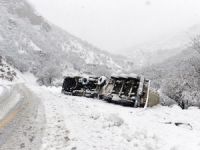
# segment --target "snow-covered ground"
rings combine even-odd
[[[4,88],[0,86],[0,95],[1,97],[4,90]]]
[[[25,81],[24,85],[19,88],[15,89],[18,93],[14,93],[12,104],[14,104],[20,100],[23,100],[22,108],[14,121],[11,122],[9,126],[4,129],[0,128],[0,150],[16,150],[20,149],[45,150],[134,150],[196,150],[200,149],[200,109],[192,107],[187,110],[182,110],[179,106],[165,107],[159,105],[148,109],[139,108],[125,107],[105,102],[100,100],[69,96],[61,94],[61,87],[51,87],[39,86],[35,83],[36,81],[35,77],[27,73],[24,78],[20,78],[20,82]],[[0,95],[5,93],[5,86],[9,89],[8,82],[1,81]],[[10,92],[12,93],[13,89],[11,87]]]
[[[45,124],[45,118],[44,109],[42,104],[36,95],[35,95],[22,83],[17,83],[3,82],[5,83],[0,82],[0,85],[4,90],[9,92],[3,92],[2,96],[3,95],[7,95],[0,101],[0,150],[17,150],[21,149],[30,150],[37,150],[40,148],[43,131],[43,127]]]
[[[189,150],[187,149],[195,150],[200,149],[200,110],[196,108],[190,108],[187,110],[182,110],[177,106],[169,107],[157,106],[153,108],[144,109],[140,108],[137,109],[129,107],[125,107],[112,104],[103,101],[91,99],[62,95],[59,88],[51,87],[53,88],[39,87],[34,86],[30,88],[40,97],[45,107],[47,124],[43,140],[42,150],[66,149],[79,150],[122,150],[160,150]]]
[[[18,104],[21,98],[20,92],[19,94],[17,91],[13,90],[12,92],[8,90],[11,90],[6,87],[4,87],[0,85],[0,90],[2,87],[3,91],[2,89],[3,93],[2,91],[3,94],[1,95],[0,93],[0,110],[1,108],[0,115],[0,120],[2,120],[10,111],[11,110]],[[15,88],[17,87],[12,87]]]

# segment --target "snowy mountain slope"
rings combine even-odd
[[[174,56],[186,49],[191,41],[191,39],[195,36],[200,33],[200,25],[198,24],[195,25],[183,31],[177,33],[173,33],[169,35],[162,36],[157,39],[156,39],[146,42],[137,45],[130,48],[125,49],[125,50],[135,61],[136,59],[140,60],[137,64],[141,66],[150,65],[163,62],[164,61],[169,58]]]
[[[156,89],[165,94],[170,98],[176,101],[181,107],[186,108],[189,106],[200,106],[200,94],[199,90],[200,84],[200,77],[199,79],[200,74],[199,70],[200,62],[200,54],[192,49],[188,48],[186,49],[180,53],[170,58],[169,58],[161,63],[156,64],[133,71],[146,76],[145,77],[149,78],[152,82],[151,81],[151,86]],[[170,104],[169,101],[163,101],[163,104],[167,105]]]
[[[108,74],[112,71],[119,71],[127,68],[122,68],[130,63],[126,60],[119,58],[117,59],[109,53],[102,51],[97,48],[78,38],[73,36],[65,31],[47,21],[42,17],[36,13],[34,9],[24,0],[0,0],[0,12],[1,16],[0,21],[0,54],[5,57],[8,62],[13,65],[22,72],[26,71],[30,71],[36,74],[39,72],[45,71],[45,66],[55,66],[58,70],[58,72],[62,72],[70,69],[82,72],[90,73],[92,72],[97,74],[102,70]]]

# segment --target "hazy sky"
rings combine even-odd
[[[35,6],[36,10],[41,14],[53,23],[65,29],[72,34],[86,40],[96,46],[102,49],[107,50],[113,52],[117,52],[121,49],[133,46],[133,45],[159,37],[160,35],[173,33],[181,30],[200,22],[200,0],[28,0]]]

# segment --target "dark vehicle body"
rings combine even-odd
[[[62,93],[69,95],[78,96],[83,96],[93,98],[97,98],[102,99],[106,101],[121,104],[126,104],[130,105],[134,107],[144,107],[153,106],[159,103],[159,95],[151,90],[150,89],[150,80],[146,79],[142,76],[134,75],[130,76],[111,76],[108,80],[105,76],[99,77],[83,77],[77,76],[71,77],[69,76],[65,77],[63,84],[62,91]]]
[[[62,88],[62,93],[69,95],[78,96],[82,96],[94,98],[96,97],[96,98],[98,97],[98,93],[101,88],[102,84],[99,83],[99,80],[102,78],[91,76],[93,77],[84,77],[76,76],[72,77],[69,76],[65,77]]]

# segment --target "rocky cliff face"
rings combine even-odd
[[[16,74],[15,70],[6,63],[0,55],[0,79],[11,81],[12,81],[16,78],[17,74]]]

